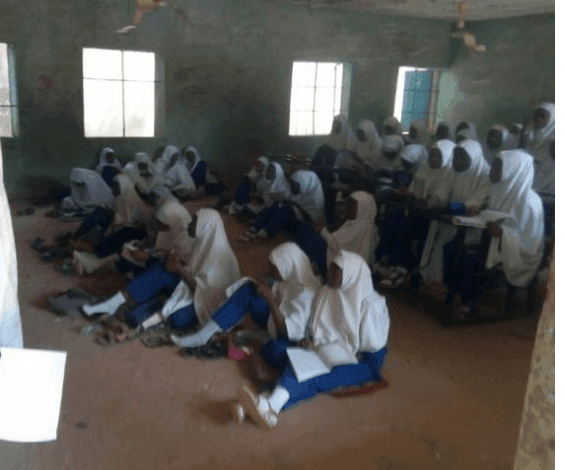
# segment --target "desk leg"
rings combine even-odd
[[[456,243],[456,251],[454,259],[452,279],[447,279],[448,290],[446,299],[446,303],[450,308],[446,309],[445,317],[449,317],[443,319],[443,324],[447,325],[452,322],[453,312],[453,303],[455,294],[461,294],[462,272],[462,262],[464,254],[464,244],[466,231],[466,227],[461,226],[458,229],[455,241]]]
[[[476,264],[474,276],[475,288],[474,290],[476,294],[473,299],[471,307],[472,313],[475,317],[478,317],[478,312],[476,310],[477,303],[482,292],[480,292],[482,286],[482,282],[486,272],[487,271],[485,267],[491,241],[491,236],[488,230],[482,230],[482,237],[479,249],[476,258]]]

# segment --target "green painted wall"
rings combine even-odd
[[[475,35],[478,44],[484,44],[488,50],[484,53],[471,54],[465,47],[451,47],[451,52],[457,51],[452,58],[449,71],[443,74],[441,81],[442,96],[439,101],[437,119],[456,123],[466,119],[476,123],[481,136],[485,136],[492,125],[499,123],[507,125],[517,122],[522,122],[526,116],[531,114],[537,105],[546,101],[555,102],[555,16],[540,15],[528,17],[469,23],[466,29]],[[451,39],[460,44],[461,40]]]

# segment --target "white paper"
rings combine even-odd
[[[486,228],[487,222],[499,222],[504,220],[510,217],[510,214],[491,210],[483,210],[479,215],[471,217],[461,216],[454,216],[452,219],[454,225],[458,225],[481,228]]]
[[[51,351],[11,348],[0,348],[0,440],[16,442],[42,442],[56,440],[60,413],[66,358],[68,353]]]
[[[228,298],[232,296],[236,291],[246,284],[250,282],[257,284],[257,283],[253,278],[246,276],[241,279],[230,286],[226,289],[226,295]]]
[[[310,379],[330,372],[332,370],[324,364],[320,356],[314,351],[303,348],[288,348],[287,353],[294,370],[298,382],[303,382]]]

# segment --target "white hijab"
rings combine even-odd
[[[518,146],[518,138],[514,138],[515,136],[511,135],[508,129],[504,125],[498,124],[490,127],[488,134],[492,131],[498,131],[501,136],[501,143],[496,149],[492,149],[487,146],[487,136],[486,139],[486,147],[487,151],[485,155],[487,162],[491,165],[494,157],[500,152],[506,150],[516,149]]]
[[[186,263],[190,262],[194,241],[188,234],[188,226],[192,220],[190,213],[176,200],[168,200],[157,210],[156,215],[157,220],[170,227],[169,231],[160,231],[156,243],[156,248],[166,249],[168,251],[175,251]]]
[[[300,188],[300,193],[297,195],[292,195],[290,200],[296,203],[305,211],[309,214],[314,222],[325,219],[325,204],[323,188],[319,178],[313,171],[307,170],[298,170],[291,176],[291,180],[299,184]]]
[[[545,149],[548,156],[543,159],[539,159],[539,161],[535,163],[535,175],[533,185],[534,190],[548,193],[555,194],[555,162],[550,153],[550,142]]]
[[[85,211],[92,211],[99,207],[111,209],[114,203],[114,198],[111,189],[96,171],[82,168],[75,168],[70,171],[71,187],[71,197],[74,203],[80,208]],[[74,183],[78,183],[82,186],[78,186]]]
[[[425,120],[419,120],[411,122],[410,127],[414,128],[417,132],[417,137],[414,139],[409,139],[411,144],[419,144],[425,146],[429,144],[430,138],[428,131],[428,127]]]
[[[23,348],[23,337],[18,296],[18,272],[15,240],[9,203],[4,185],[2,151],[0,143],[0,241],[0,295],[0,347]]]
[[[355,151],[357,143],[357,138],[349,125],[347,116],[343,114],[334,117],[334,121],[340,122],[341,128],[337,134],[331,133],[328,137],[326,143],[331,147],[337,151],[342,150],[346,150]]]
[[[140,222],[147,226],[151,218],[151,210],[140,198],[135,189],[134,182],[125,174],[119,174],[114,176],[114,180],[120,185],[120,195],[115,200],[115,209],[116,213],[114,219],[115,224],[133,228],[135,222]]]
[[[186,153],[190,151],[194,153],[195,157],[194,163],[193,163],[189,169],[190,173],[192,174],[196,168],[197,164],[202,160],[200,155],[196,147],[192,146],[187,146],[183,151],[183,157],[187,163],[188,165],[188,160],[186,160]]]
[[[395,134],[393,135],[397,135],[402,136],[402,126],[398,119],[393,116],[389,116],[391,117],[386,118],[383,123],[383,128],[384,132],[386,126],[393,127],[395,130]]]
[[[136,154],[135,161],[135,180],[132,178],[139,192],[145,195],[149,195],[155,186],[164,184],[164,180],[162,176],[156,173],[151,157],[146,152],[140,152]],[[151,176],[147,177],[142,176],[138,166],[143,163],[147,164],[148,172]]]
[[[196,186],[194,181],[188,168],[186,159],[183,157],[178,158],[174,165],[168,168],[174,155],[179,153],[175,146],[174,148],[177,152],[173,153],[170,149],[171,156],[168,160],[164,177],[165,184],[174,191],[178,191],[182,190],[188,192],[196,191]],[[174,146],[170,146],[165,149],[169,148]]]
[[[279,304],[279,310],[284,317],[288,338],[292,341],[300,341],[305,337],[307,325],[311,315],[312,305],[315,298],[322,285],[318,278],[313,273],[311,264],[306,254],[294,243],[287,242],[278,246],[270,253],[269,258],[272,264],[276,266],[283,280],[276,282],[273,286],[272,291]],[[271,315],[267,325],[272,337],[276,334],[276,327]]]
[[[382,155],[379,166],[383,168],[387,167],[390,168],[397,168],[402,167],[402,165],[400,157],[400,153],[404,147],[404,141],[402,137],[396,133],[392,135],[388,135],[383,138],[382,147],[382,152],[395,153],[397,154],[393,159],[389,159]]]
[[[492,239],[486,264],[489,269],[501,262],[508,281],[512,285],[519,287],[527,286],[537,273],[542,259],[544,248],[544,215],[542,202],[540,198],[532,188],[534,173],[532,156],[525,151],[520,150],[503,151],[499,155],[503,163],[501,182],[491,185],[489,209],[511,214],[511,218],[505,220],[502,224],[502,239]]]
[[[369,264],[374,263],[375,251],[379,238],[375,220],[377,213],[377,208],[374,197],[369,193],[362,191],[356,191],[349,196],[357,201],[357,211],[355,220],[348,220],[337,230],[331,234],[325,229],[322,230],[321,235],[330,242],[330,238],[335,242],[340,249],[358,254]]]
[[[270,164],[269,158],[265,157],[261,157],[257,159],[262,163],[263,167],[263,171],[257,175],[256,182],[256,188],[259,195],[264,199],[268,196],[269,192],[272,182],[266,178],[266,174]]]
[[[367,264],[359,255],[342,250],[333,260],[343,271],[341,288],[334,289],[324,285],[320,290],[314,304],[312,318],[310,324],[310,331],[315,347],[337,342],[354,355],[360,352],[377,352],[386,346],[388,338],[390,323],[388,310],[385,299],[376,292],[373,287],[371,273]]]
[[[171,145],[166,146],[161,155],[157,160],[154,165],[154,169],[156,173],[160,174],[164,174],[169,170],[171,161],[174,156],[180,153],[178,147]]]
[[[455,147],[459,147],[466,151],[471,160],[470,167],[464,172],[458,172],[454,171],[453,184],[453,188],[451,200],[460,202],[465,204],[467,209],[474,207],[478,209],[482,207],[487,201],[491,185],[489,178],[490,168],[484,158],[480,143],[474,140],[463,140]]]
[[[107,166],[111,166],[121,171],[122,170],[122,166],[119,161],[115,158],[114,163],[108,163],[107,158],[109,153],[115,154],[114,150],[110,148],[104,148],[100,153],[99,158],[99,162],[95,170],[99,174],[101,174],[104,167]]]
[[[429,165],[428,158],[424,161],[411,184],[411,191],[414,191],[418,180],[425,182],[425,187],[426,195],[441,200],[439,201],[448,202],[453,182],[453,174],[452,165],[453,151],[456,145],[451,140],[441,140],[432,146],[432,148],[437,148],[441,151],[442,159],[442,166],[438,169],[432,169]]]
[[[357,153],[360,158],[375,169],[377,169],[380,161],[382,146],[382,140],[373,122],[369,120],[364,120],[359,123],[358,129],[362,130],[366,136],[366,140],[362,142],[358,140],[356,150]]]
[[[290,187],[285,175],[284,171],[282,167],[279,163],[273,162],[270,165],[274,166],[276,173],[274,179],[270,183],[268,194],[273,195],[277,194],[281,194],[285,200],[291,199],[291,194]]]
[[[555,139],[555,103],[543,103],[536,108],[538,109],[542,109],[549,113],[548,123],[541,129],[531,131],[527,137],[526,148],[536,151],[539,147],[544,147],[544,144],[549,142]]]
[[[463,122],[459,123],[457,127],[460,125],[465,123],[468,127],[465,129],[458,131],[456,135],[456,138],[460,136],[465,138],[463,139],[466,140],[479,140],[477,134],[477,132],[475,124],[469,121],[461,121]]]
[[[413,165],[416,171],[425,163],[428,158],[428,151],[424,145],[415,143],[416,144],[410,144],[404,147],[401,151],[399,156],[401,160],[405,160]]]
[[[229,243],[221,216],[217,211],[210,209],[200,209],[196,214],[197,218],[196,235],[195,243],[188,270],[194,276],[197,283],[197,288],[194,295],[195,310],[201,324],[205,324],[213,313],[219,302],[223,300],[226,288],[240,279],[240,270],[237,258]]]
[[[440,140],[448,140],[454,142],[455,140],[455,131],[452,125],[445,121],[442,121],[437,125],[435,133],[435,141],[436,139],[436,131],[437,133],[439,127],[443,126],[447,128],[448,130],[448,137]]]

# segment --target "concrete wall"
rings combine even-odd
[[[25,184],[26,176],[51,176],[64,183],[72,166],[93,166],[96,151],[106,145],[113,146],[122,160],[130,158],[138,151],[152,152],[157,146],[169,143],[197,145],[203,157],[225,171],[240,170],[250,165],[241,157],[247,139],[261,139],[269,152],[312,152],[321,139],[288,138],[287,134],[292,61],[299,59],[338,60],[352,62],[353,76],[350,115],[354,123],[366,117],[380,122],[392,112],[397,66],[409,64],[440,67],[445,65],[448,48],[448,22],[382,16],[358,12],[308,10],[302,6],[239,0],[197,0],[187,12],[195,26],[188,27],[169,10],[155,11],[145,17],[139,29],[125,36],[116,35],[113,31],[133,18],[133,1],[103,0],[68,2],[61,0],[3,0],[0,4],[0,40],[14,44],[17,55],[17,76],[21,118],[20,137],[2,140],[7,190],[13,196],[29,191]],[[165,61],[166,136],[152,139],[85,139],[83,132],[82,66],[82,47],[118,48],[156,51]],[[40,78],[43,74],[51,78],[52,88],[45,91]]]
[[[477,43],[486,45],[487,52],[472,54],[464,47],[460,47],[462,40],[452,39],[449,57],[449,72],[443,74],[441,84],[443,95],[439,101],[438,121],[445,120],[456,123],[466,119],[475,122],[481,135],[485,136],[492,125],[499,123],[509,125],[516,122],[522,122],[526,116],[531,114],[536,106],[545,101],[555,102],[555,16],[541,15],[537,16],[469,23],[466,28],[476,36]]]

